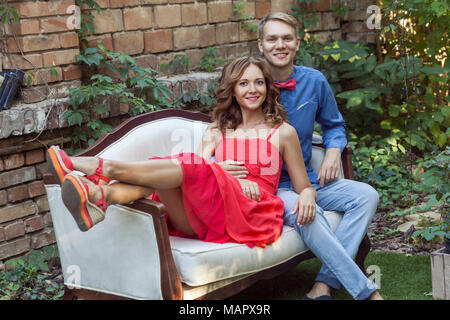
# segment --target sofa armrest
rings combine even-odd
[[[352,180],[354,180],[354,175],[351,156],[352,154],[352,149],[348,144],[344,149],[341,155],[342,165],[343,166],[344,178]]]
[[[163,298],[171,300],[178,299],[183,299],[183,292],[181,278],[176,268],[171,249],[167,225],[165,218],[166,214],[165,206],[159,202],[147,199],[140,199],[124,206],[146,213],[152,216],[155,230],[160,258],[161,277],[161,281]]]

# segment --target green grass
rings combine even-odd
[[[410,256],[389,252],[371,252],[366,259],[366,267],[373,265],[378,266],[381,272],[380,283],[380,293],[386,300],[432,300],[431,272],[429,256]],[[301,263],[295,268],[275,278],[268,280],[261,280],[246,290],[230,298],[230,299],[291,300],[297,300],[302,298],[306,292],[308,292],[313,285],[315,277],[319,271],[321,264],[318,259],[312,259]],[[344,290],[338,291],[334,290],[332,294],[335,300],[352,300],[352,297]]]

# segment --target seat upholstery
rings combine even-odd
[[[284,226],[282,235],[276,242],[263,248],[257,247],[250,248],[244,244],[229,243],[223,244],[209,243],[197,240],[187,239],[176,237],[171,237],[171,241],[172,251],[177,268],[182,278],[182,281],[190,286],[198,286],[221,280],[254,273],[275,266],[292,258],[308,250],[300,236],[296,230],[288,226]],[[342,215],[332,212],[326,212],[325,215],[333,231],[335,230],[341,221]]]

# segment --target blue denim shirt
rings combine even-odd
[[[298,134],[309,179],[312,183],[316,183],[317,175],[309,164],[311,160],[312,150],[312,139],[314,128],[314,122],[317,121],[321,126],[325,148],[339,148],[342,152],[347,143],[345,132],[345,123],[341,114],[338,109],[334,94],[324,75],[319,71],[308,67],[300,66],[294,66],[293,74],[287,79],[296,78],[296,86],[295,90],[282,89],[280,100],[288,114],[288,119],[295,128]],[[293,188],[285,166],[283,166],[279,184],[279,188]]]

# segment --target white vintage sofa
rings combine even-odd
[[[130,298],[135,299],[221,299],[241,291],[260,279],[273,277],[294,267],[302,260],[314,257],[295,230],[286,226],[279,240],[263,249],[258,247],[252,248],[234,243],[218,244],[169,236],[164,216],[165,212],[163,204],[144,199],[128,205],[109,206],[105,220],[87,232],[81,232],[62,202],[60,188],[51,175],[47,174],[44,179],[65,281],[65,298],[104,299]],[[127,160],[140,160],[155,156],[163,156],[180,152],[194,152],[210,119],[204,114],[178,110],[163,110],[131,118],[79,155],[101,156],[106,159]],[[370,248],[370,243],[366,235],[356,259],[359,266],[364,270],[364,260]],[[343,174],[348,178],[353,178],[349,150],[343,153]],[[316,170],[322,161],[323,149],[319,146],[314,146],[312,165]],[[341,214],[334,212],[325,212],[331,227],[335,230],[341,219]],[[315,137],[315,144],[321,145],[321,137]]]

